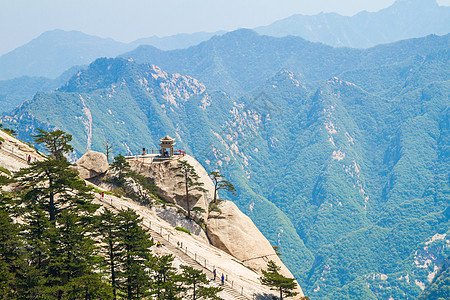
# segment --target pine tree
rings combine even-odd
[[[186,199],[188,218],[191,217],[190,213],[191,209],[190,208],[189,193],[194,190],[199,191],[205,192],[207,190],[203,188],[204,184],[198,181],[200,177],[198,175],[195,170],[193,166],[186,161],[180,160],[178,162],[178,166],[170,169],[176,172],[176,177],[182,178],[182,181],[178,182],[178,184],[184,184],[185,186]]]
[[[123,156],[119,154],[119,155],[115,157],[113,162],[111,165],[111,169],[115,173],[111,179],[111,182],[119,188],[121,188],[126,195],[128,197],[145,205],[151,204],[151,200],[154,199],[154,195],[156,191],[156,187],[154,183],[153,179],[144,176],[132,170],[130,165]]]
[[[236,195],[236,190],[233,184],[228,181],[223,179],[225,177],[216,171],[212,171],[208,174],[213,181],[215,189],[214,192],[214,196],[213,203],[216,203],[217,198],[217,194],[220,189],[226,190],[230,192],[234,195]]]
[[[69,295],[82,294],[86,297],[93,297],[88,285],[81,287],[80,282],[88,282],[82,278],[90,278],[95,283],[94,277],[100,281],[101,274],[96,271],[98,256],[96,252],[93,238],[94,230],[90,225],[99,206],[92,203],[93,195],[90,188],[86,186],[84,181],[80,179],[75,171],[70,168],[65,156],[72,148],[66,143],[71,140],[71,136],[66,134],[61,131],[47,132],[40,130],[35,140],[43,145],[51,153],[45,160],[32,163],[29,168],[18,171],[14,176],[18,183],[21,191],[20,204],[25,210],[22,216],[24,222],[23,233],[26,240],[26,246],[30,256],[30,266],[39,270],[45,279],[43,292],[49,297],[60,299]],[[104,287],[98,291],[106,291],[106,287]]]
[[[111,211],[106,208],[100,216],[99,221],[100,219],[99,229],[104,245],[103,249],[103,253],[106,259],[105,260],[106,271],[109,275],[113,294],[113,299],[116,300],[117,298],[117,290],[118,286],[117,279],[119,268],[120,261],[119,260],[122,247],[120,243],[120,237],[119,218]]]
[[[68,143],[72,140],[72,136],[60,130],[50,131],[45,131],[41,129],[37,129],[38,134],[32,136],[37,144],[42,144],[47,151],[49,151],[53,159],[64,160],[64,155],[72,151],[73,151],[73,147]]]
[[[204,299],[219,300],[223,299],[219,296],[218,297],[218,293],[222,291],[223,289],[219,287],[203,287],[199,289],[197,294],[198,294],[199,299]]]
[[[213,287],[208,287],[209,281],[206,276],[202,271],[189,266],[181,266],[182,272],[181,277],[182,275],[182,281],[187,289],[191,293],[188,295],[193,300],[202,298],[203,299],[221,299],[217,294],[223,289],[219,288]]]
[[[16,273],[17,273],[23,258],[20,252],[20,247],[22,247],[22,242],[19,236],[19,230],[18,225],[14,223],[6,211],[0,208],[0,299],[12,299],[16,289]]]
[[[270,260],[267,267],[267,271],[262,270],[263,275],[260,279],[261,283],[264,285],[271,287],[271,289],[279,291],[280,295],[280,300],[282,300],[283,296],[288,297],[292,297],[297,295],[298,293],[293,291],[297,286],[294,278],[290,278],[286,277],[279,273],[280,267],[277,266],[274,261]]]
[[[111,170],[115,172],[117,174],[114,178],[115,181],[113,183],[119,187],[124,187],[126,184],[126,178],[129,174],[131,172],[131,168],[130,164],[126,161],[125,157],[120,154],[119,155],[115,157],[112,164],[111,165]]]
[[[119,223],[121,251],[119,253],[120,271],[118,275],[119,282],[118,287],[124,297],[129,300],[134,299],[140,299],[148,296],[150,287],[150,279],[148,269],[153,259],[150,248],[153,244],[147,231],[140,226],[142,219],[131,209],[121,210],[118,215]]]
[[[165,300],[174,299],[172,300],[182,299],[179,294],[185,290],[182,286],[179,275],[177,275],[176,268],[172,264],[174,259],[172,255],[167,255],[156,258],[152,266],[152,294],[156,299],[161,300]]]
[[[83,180],[80,179],[75,171],[69,168],[70,164],[64,160],[57,160],[49,158],[43,161],[38,161],[31,164],[30,168],[20,170],[14,175],[23,191],[22,200],[27,204],[34,205],[38,205],[47,212],[51,222],[55,221],[62,210],[67,209],[93,212],[98,208],[90,202],[93,199],[92,188],[86,186]]]
[[[69,298],[76,299],[81,298],[98,299],[97,295],[102,295],[107,299],[112,299],[111,295],[105,283],[101,281],[101,274],[98,272],[101,260],[98,254],[96,244],[92,237],[94,230],[89,221],[82,215],[68,211],[64,211],[59,219],[58,225],[57,236],[53,237],[55,241],[50,243],[50,257],[48,265],[48,270],[53,280],[51,285],[57,296],[61,295],[65,298]],[[92,289],[95,282],[96,288]]]
[[[44,273],[31,264],[31,259],[27,252],[27,248],[23,238],[20,234],[20,226],[12,221],[12,216],[17,217],[19,208],[11,197],[0,189],[0,299],[41,299],[45,281]],[[11,183],[10,178],[5,177],[5,180],[0,181],[0,187],[5,184]]]

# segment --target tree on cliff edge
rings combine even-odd
[[[203,187],[204,184],[198,181],[200,177],[196,172],[193,166],[186,161],[179,160],[177,166],[170,169],[178,174],[174,176],[182,178],[182,181],[178,182],[178,184],[185,184],[186,200],[187,206],[188,218],[190,218],[190,211],[189,192],[194,191],[194,190],[203,192],[207,191]]]
[[[49,131],[45,131],[39,128],[37,129],[38,133],[36,135],[32,136],[37,144],[42,144],[46,150],[50,152],[51,158],[59,160],[65,160],[63,155],[67,155],[69,152],[73,151],[73,147],[69,143],[72,139],[72,135],[68,134],[61,130]]]
[[[267,267],[267,271],[262,270],[263,275],[260,279],[262,284],[268,286],[273,290],[279,291],[280,295],[280,300],[282,300],[283,296],[288,297],[292,297],[297,295],[298,293],[294,291],[296,287],[295,279],[286,277],[279,273],[280,267],[277,266],[274,261],[270,260]]]
[[[223,179],[225,175],[221,175],[218,171],[212,171],[208,174],[213,181],[215,189],[214,192],[214,196],[213,203],[216,203],[218,190],[222,189],[226,190],[230,192],[234,195],[236,195],[236,190],[232,183],[228,181]]]

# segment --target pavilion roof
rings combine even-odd
[[[161,139],[160,138],[160,142],[164,142],[162,141],[167,142],[167,141],[171,142],[175,141],[175,138],[173,138],[168,135],[166,136]]]

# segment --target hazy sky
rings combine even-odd
[[[54,29],[77,30],[89,34],[105,37],[110,37],[118,41],[129,42],[138,38],[156,35],[160,36],[201,31],[231,30],[242,27],[249,28],[268,24],[279,19],[295,14],[316,14],[322,12],[335,12],[345,15],[352,15],[362,10],[376,11],[391,5],[396,0],[214,0],[58,0],[0,0],[0,55],[26,43],[46,31]],[[450,0],[437,0],[442,5],[450,5]]]

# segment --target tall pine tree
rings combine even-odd
[[[140,226],[142,219],[132,209],[122,210],[118,213],[120,236],[119,234],[121,248],[118,254],[118,258],[120,266],[118,274],[118,286],[121,293],[124,298],[129,300],[136,299],[141,299],[147,297],[150,292],[150,278],[148,269],[150,268],[153,259],[150,248],[153,244],[149,233]]]
[[[152,295],[158,300],[165,300],[174,299],[172,300],[182,299],[180,295],[185,289],[182,287],[181,276],[177,274],[176,269],[172,264],[174,259],[172,255],[167,255],[156,258],[152,266]]]
[[[186,161],[180,159],[177,166],[170,169],[176,172],[175,176],[183,179],[177,184],[183,184],[185,187],[186,201],[188,217],[189,219],[191,216],[190,211],[191,213],[190,201],[189,197],[190,193],[195,190],[204,192],[207,190],[203,188],[203,182],[199,182],[200,177],[196,172],[194,167]]]
[[[97,272],[97,266],[98,256],[95,250],[93,236],[94,230],[91,224],[96,210],[99,206],[92,203],[93,195],[90,188],[81,180],[73,169],[69,168],[70,164],[65,157],[72,148],[66,143],[71,140],[71,136],[61,131],[49,132],[40,130],[36,138],[36,142],[42,145],[51,153],[45,160],[32,163],[29,168],[18,171],[15,176],[21,190],[20,203],[25,210],[22,216],[24,223],[23,234],[27,241],[26,246],[29,253],[31,266],[37,268],[46,279],[43,290],[47,297],[59,299],[66,298],[70,295],[79,295],[83,294],[85,298],[94,297],[95,293],[91,291],[86,278],[90,278],[92,282],[101,281],[101,274]],[[106,291],[106,286],[100,286],[99,290]],[[83,287],[82,282],[86,283]]]
[[[14,223],[12,219],[4,209],[0,208],[0,299],[13,299],[16,291],[16,286],[17,280],[16,276],[19,270],[21,263],[24,259],[23,254],[21,254],[20,249],[23,245],[19,235],[19,230],[18,225]]]
[[[120,240],[121,234],[119,226],[119,220],[118,216],[110,210],[106,209],[102,212],[99,218],[99,229],[104,246],[103,247],[103,254],[105,258],[104,264],[106,273],[108,274],[113,294],[113,299],[116,300],[117,298],[118,280],[118,275],[120,264],[120,260],[123,247],[123,243],[120,243],[121,239]]]
[[[217,195],[219,190],[225,190],[233,194],[234,195],[236,195],[236,190],[234,186],[231,182],[228,181],[223,179],[225,175],[221,175],[218,171],[212,171],[208,173],[213,182],[214,186],[214,194],[213,203],[216,203],[217,199]]]
[[[222,299],[217,294],[223,289],[216,287],[208,287],[209,281],[207,278],[205,273],[190,266],[181,266],[182,272],[182,281],[186,288],[186,293],[184,299],[188,298],[193,300],[200,299],[208,299],[217,300]]]
[[[273,290],[277,290],[280,296],[280,300],[284,297],[292,297],[297,295],[298,293],[293,291],[296,289],[297,285],[294,278],[290,278],[286,277],[279,273],[281,268],[276,265],[274,261],[270,260],[267,267],[267,271],[262,270],[263,275],[260,279],[262,284],[268,286]]]

